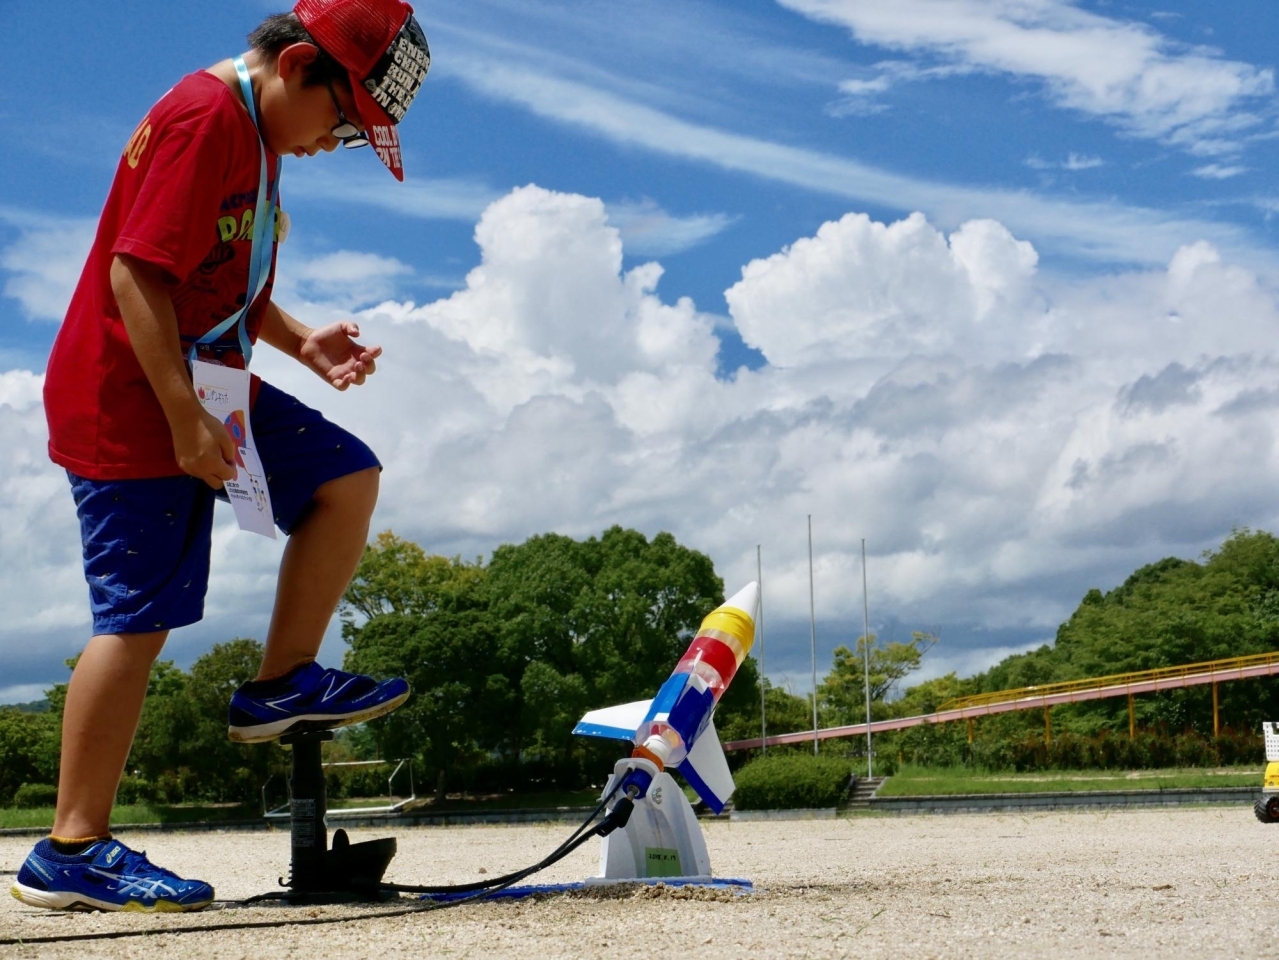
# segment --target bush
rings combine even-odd
[[[148,804],[156,801],[156,790],[155,786],[143,778],[126,775],[121,778],[116,795],[116,803],[122,805]]]
[[[33,783],[24,783],[16,791],[13,798],[13,807],[26,809],[56,806],[57,789],[54,785]]]
[[[826,808],[836,806],[847,797],[851,768],[849,760],[830,757],[816,757],[803,754],[765,756],[752,761],[743,767],[735,776],[736,786],[733,801],[736,809],[747,810]]]

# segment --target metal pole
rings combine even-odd
[[[862,538],[863,593],[864,605],[864,656],[866,704],[868,779],[873,778],[873,765],[871,725],[871,694],[869,676],[869,654],[870,642],[868,608],[868,599],[865,538]]]
[[[1214,737],[1219,736],[1219,711],[1218,688],[1217,682],[1212,682],[1213,722]]]
[[[762,568],[761,546],[757,544],[757,581],[759,585],[759,597],[757,625],[759,644],[759,662],[761,697],[761,740],[766,741],[766,679],[764,666],[765,662]],[[761,745],[761,753],[766,753],[767,745],[764,741]]]
[[[808,515],[808,541],[810,584],[810,646],[812,677],[813,733],[813,740],[814,756],[819,754],[816,665],[815,613],[811,515]]]
[[[1045,721],[1045,741],[1046,745],[1051,745],[1051,707],[1047,705],[1044,709]]]
[[[1133,695],[1130,691],[1127,696],[1128,700],[1128,707],[1130,734],[1130,741],[1135,739],[1135,711]]]

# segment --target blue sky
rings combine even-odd
[[[1270,395],[1275,388],[1276,108],[1273,4],[1108,3],[1059,0],[807,0],[622,4],[471,0],[419,6],[433,54],[432,74],[401,128],[408,181],[397,185],[366,151],[286,163],[282,191],[295,228],[280,257],[280,299],[306,319],[356,315],[389,348],[384,373],[349,403],[266,359],[264,370],[358,431],[369,423],[389,468],[376,522],[448,554],[474,555],[547,528],[584,536],[615,522],[676,535],[713,556],[733,591],[763,543],[776,675],[802,689],[807,668],[805,515],[814,513],[822,652],[856,637],[860,537],[871,549],[872,618],[886,634],[928,626],[943,633],[929,672],[970,671],[1047,637],[1089,586],[1109,587],[1138,564],[1213,547],[1235,526],[1274,527]],[[182,75],[243,49],[245,34],[276,6],[244,1],[175,4],[144,1],[128,5],[0,3],[0,26],[13,38],[0,101],[10,132],[0,169],[0,425],[17,453],[3,478],[11,512],[24,518],[0,543],[6,608],[21,611],[0,634],[0,700],[20,698],[55,678],[86,629],[70,500],[40,453],[39,374],[125,140],[150,105]],[[223,517],[209,620],[170,642],[180,662],[234,633],[262,635],[275,548],[236,537]]]

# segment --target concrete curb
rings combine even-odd
[[[1092,808],[1170,806],[1193,804],[1227,804],[1250,805],[1260,793],[1259,787],[1220,787],[1216,788],[1178,788],[1154,790],[1089,791],[1050,793],[1013,793],[970,795],[941,795],[906,797],[875,797],[862,809],[889,814],[918,814],[988,812],[1007,810],[1050,810]]]

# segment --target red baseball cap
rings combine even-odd
[[[293,11],[321,48],[347,69],[354,98],[368,137],[378,157],[400,182],[404,176],[397,126],[417,94],[430,68],[430,51],[423,31],[414,17],[412,7],[402,0],[298,0]]]

